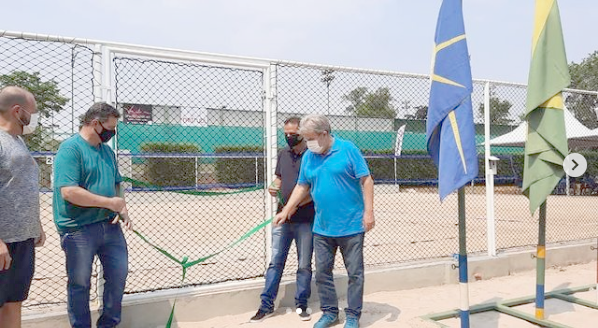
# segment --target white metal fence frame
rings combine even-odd
[[[267,186],[272,183],[276,164],[277,148],[278,142],[277,138],[278,88],[278,69],[280,65],[288,65],[321,70],[406,77],[429,78],[425,75],[325,65],[224,55],[182,50],[101,41],[39,34],[4,31],[0,30],[0,37],[20,38],[28,40],[57,42],[71,44],[78,44],[93,48],[94,52],[93,67],[93,93],[95,101],[103,101],[114,104],[116,99],[115,92],[115,69],[113,60],[115,56],[127,56],[143,58],[161,59],[189,63],[198,63],[220,67],[232,67],[258,71],[263,74],[263,109],[265,116],[264,132],[265,148],[265,181]],[[488,181],[486,185],[487,237],[487,254],[495,257],[497,253],[494,208],[494,176],[490,166],[491,154],[488,141],[490,136],[489,111],[485,110],[485,138],[486,143],[485,156],[486,170],[485,175]],[[489,108],[490,88],[497,85],[525,88],[525,84],[476,79],[475,82],[484,84],[484,100],[485,108]],[[275,214],[276,206],[275,201],[265,192],[264,203],[268,217]],[[270,258],[271,253],[270,248],[271,232],[269,228],[266,237],[264,250],[266,258]],[[563,91],[598,96],[598,91],[567,89]],[[118,155],[117,140],[113,140],[112,145]],[[97,292],[101,294],[101,282]]]

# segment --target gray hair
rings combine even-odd
[[[311,132],[320,133],[327,132],[330,134],[331,130],[330,123],[327,117],[323,115],[317,114],[308,114],[301,119],[300,126],[300,133],[307,133]]]
[[[25,106],[28,102],[33,96],[30,92],[20,87],[16,86],[6,86],[0,90],[0,112],[5,112],[11,108],[15,105]]]

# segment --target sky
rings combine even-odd
[[[440,0],[170,0],[23,0],[3,2],[3,16],[0,26],[1,30],[35,33],[190,50],[194,51],[322,64],[426,74],[430,71],[431,53]],[[530,59],[534,4],[534,0],[463,0],[465,23],[472,68],[473,78],[522,83],[526,83]],[[561,0],[559,4],[568,61],[578,62],[598,49],[596,21],[598,17],[598,0]]]

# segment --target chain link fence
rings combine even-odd
[[[437,170],[426,151],[426,122],[429,87],[428,76],[282,62],[266,62],[261,66],[229,65],[229,57],[186,60],[165,50],[145,49],[144,55],[132,55],[109,49],[111,45],[59,40],[38,40],[0,36],[0,81],[2,85],[29,83],[40,104],[47,104],[42,96],[51,93],[56,104],[42,110],[42,128],[27,141],[40,167],[41,215],[49,242],[37,251],[36,273],[27,307],[67,302],[64,258],[51,217],[52,159],[61,141],[78,131],[78,118],[97,98],[113,102],[123,115],[112,145],[118,156],[120,172],[126,179],[126,196],[130,214],[139,232],[178,258],[197,259],[219,251],[270,216],[270,196],[265,190],[275,150],[285,146],[282,124],[288,117],[316,113],[328,115],[335,136],[352,141],[363,151],[375,181],[375,214],[378,226],[365,237],[365,258],[368,268],[415,261],[449,257],[458,250],[457,197],[452,194],[441,204],[437,191]],[[269,260],[269,233],[261,229],[235,248],[189,269],[182,284],[180,265],[161,255],[135,235],[127,233],[130,259],[126,293],[134,293],[262,277]],[[479,178],[466,187],[469,253],[490,252],[488,226],[484,139],[484,91],[488,84],[490,97],[490,139],[512,132],[522,123],[527,87],[508,83],[475,81],[472,97],[480,164]],[[521,147],[492,146],[491,154],[499,158],[493,196],[497,251],[534,245],[537,240],[537,216],[529,214],[527,199],[521,193],[523,151]],[[598,192],[596,154],[593,148],[581,150],[590,163],[586,176],[560,184],[548,201],[547,241],[554,243],[595,238],[598,231],[593,215],[598,210],[594,195]],[[570,112],[588,129],[596,128],[596,92],[568,91],[563,94]],[[291,275],[296,271],[296,254],[293,247],[284,273]],[[95,83],[98,63],[104,63],[102,89]],[[97,299],[96,283],[98,270],[94,270],[92,298]],[[337,268],[343,267],[339,256]]]
[[[429,93],[429,77],[391,72],[371,72],[362,70],[283,63],[277,67],[278,116],[301,115],[314,112],[326,115],[330,118],[333,135],[354,142],[365,155],[375,182],[375,206],[376,228],[367,235],[364,247],[365,260],[369,267],[450,256],[458,251],[457,202],[456,195],[450,196],[441,205],[437,191],[437,170],[426,150],[426,122]],[[468,247],[471,252],[482,252],[487,250],[485,213],[484,172],[482,165],[479,178],[466,192],[468,196],[467,208],[468,218]],[[472,99],[476,107],[474,115],[478,124],[478,142],[483,142],[483,111],[478,111],[477,104],[483,103],[484,83],[475,83]],[[296,268],[295,263],[289,262],[285,271],[291,275]],[[337,269],[343,270],[342,260],[339,256],[336,265]],[[483,151],[479,160],[483,165]]]
[[[0,86],[11,85],[19,85],[31,90],[35,96],[40,114],[40,125],[34,134],[26,136],[25,140],[40,168],[40,211],[42,224],[47,234],[46,246],[37,249],[37,264],[29,299],[25,304],[29,306],[60,303],[66,303],[66,278],[64,254],[60,247],[60,242],[52,218],[52,166],[54,155],[60,143],[78,130],[78,118],[94,99],[92,80],[93,76],[92,65],[94,54],[90,48],[81,45],[57,42],[39,41],[4,36],[0,36]],[[93,285],[91,298],[96,299],[97,294]],[[93,270],[93,276],[97,277],[97,270]]]
[[[598,144],[587,147],[570,147],[570,152],[582,153],[588,161],[588,168],[585,174],[580,178],[564,177],[547,201],[547,222],[546,239],[548,243],[554,243],[596,238],[598,234],[598,225],[595,214],[598,210],[598,203],[594,197],[598,192],[596,160]],[[524,149],[520,147],[496,147],[492,154],[499,157],[498,178],[512,178],[513,183],[508,185],[498,185],[495,189],[496,234],[497,248],[501,250],[521,246],[529,246],[537,243],[538,229],[538,213],[530,215],[528,199],[520,193],[523,176]],[[526,95],[526,87],[504,83],[493,83],[490,87],[491,131],[493,137],[503,135],[524,122]],[[568,134],[579,134],[585,130],[598,128],[595,110],[598,98],[598,93],[578,90],[569,90],[562,93],[568,113],[564,115]]]
[[[195,259],[217,252],[266,218],[264,199],[264,142],[263,79],[262,72],[194,64],[131,58],[116,56],[114,60],[116,84],[116,103],[125,116],[118,127],[118,151],[121,173],[133,179],[128,189],[127,201],[131,217],[135,219],[137,230],[177,257]],[[265,235],[263,230],[244,241],[243,246],[188,270],[184,284],[197,285],[252,278],[262,275],[266,266]],[[126,292],[139,292],[181,286],[180,265],[161,255],[137,238],[128,238],[130,253],[129,274]],[[242,191],[261,185],[261,189],[229,195],[208,196],[200,191]]]
[[[425,131],[425,119],[429,90],[429,79],[424,76],[398,74],[394,73],[382,74],[324,67],[314,67],[292,64],[280,64],[277,71],[278,115],[293,115],[300,116],[314,112],[326,115],[330,118],[333,135],[354,142],[364,153],[375,181],[375,207],[376,227],[365,239],[364,254],[367,265],[374,266],[449,255],[457,249],[456,227],[450,215],[439,217],[440,212],[433,209],[438,201],[438,195],[434,193],[435,167],[426,152]],[[397,130],[404,125],[405,129],[402,141],[401,156],[397,156]],[[286,272],[290,274],[296,270],[296,263],[289,261]],[[343,269],[342,259],[337,257],[336,269]],[[417,167],[426,168],[418,172]]]

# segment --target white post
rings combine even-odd
[[[112,105],[116,107],[115,99],[116,99],[113,95],[114,90],[113,86],[112,71],[112,52],[106,47],[101,47],[101,79],[102,83],[101,88],[101,99],[95,101],[102,101]],[[107,144],[115,151],[118,158],[118,141],[119,135],[117,130],[117,134],[111,139],[111,142]]]
[[[277,160],[277,133],[278,129],[277,110],[277,89],[276,85],[277,75],[277,65],[271,65],[264,70],[263,81],[264,94],[263,102],[266,120],[265,132],[266,158],[265,188],[271,185],[274,180],[275,169]],[[265,191],[266,216],[266,220],[276,214],[277,206],[277,200]],[[272,255],[271,245],[272,233],[272,225],[268,225],[266,229],[265,239],[265,247],[266,259],[265,268],[266,270]]]
[[[490,83],[486,82],[484,89],[484,107],[485,149],[485,165],[486,187],[486,205],[487,227],[487,255],[492,257],[496,256],[496,226],[494,208],[494,175],[490,167],[490,158],[491,154],[490,141]]]
[[[259,181],[259,172],[258,157],[255,157],[255,184],[258,185]]]
[[[53,166],[54,166],[53,162],[54,156],[52,156],[51,173],[51,186],[50,188],[53,192],[54,188],[54,180],[55,182],[54,170]]]
[[[121,150],[120,153],[124,156],[119,156],[117,160],[118,164],[119,171],[123,177],[133,178],[132,157],[129,150]],[[125,191],[132,189],[132,183],[128,182],[122,182],[122,186],[123,186]]]
[[[395,187],[397,184],[397,163],[396,154],[393,159],[394,159],[394,173]]]
[[[92,66],[93,74],[93,80],[92,85],[93,83],[94,102],[101,101],[103,100],[103,47],[99,44],[94,45],[94,53]]]
[[[199,175],[198,162],[198,158],[199,157],[195,156],[195,183],[194,183],[196,191],[198,188],[198,181]]]
[[[46,156],[46,165],[50,165],[50,177],[51,183],[50,190],[53,191],[54,187],[54,167],[53,169],[54,163],[53,165],[54,161],[55,155],[50,155],[52,156]]]
[[[112,56],[112,52],[106,47],[101,47],[101,53],[102,77],[101,75],[102,80],[100,100],[109,103],[114,104],[114,100],[112,96],[113,89],[112,86],[112,62],[111,60]],[[98,55],[98,53],[95,54]]]
[[[106,70],[110,68],[105,67],[111,63],[105,60],[106,54],[106,49],[99,44],[94,45],[94,54],[92,67],[93,73],[94,102],[107,101],[104,91],[106,87]],[[100,262],[96,260],[96,267],[98,274],[95,283],[96,285],[97,297],[94,303],[97,307],[97,309],[101,309],[103,306],[103,299],[104,285],[105,281],[103,277],[103,269]],[[113,149],[114,149],[113,145],[109,144]]]

